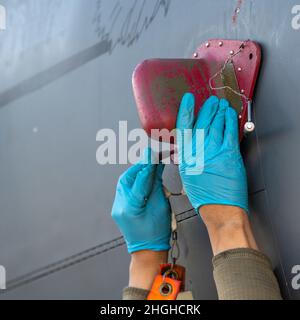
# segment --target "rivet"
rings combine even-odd
[[[244,126],[244,130],[246,133],[250,133],[254,131],[255,129],[255,124],[252,122],[246,122]]]
[[[238,118],[241,119],[242,117],[242,115],[239,115]]]
[[[193,55],[195,58],[198,57],[198,53],[196,51]]]
[[[242,88],[241,93],[243,93],[244,95],[245,91],[244,88],[243,90]]]
[[[208,48],[210,45],[210,43],[208,42],[204,45]]]
[[[232,49],[230,52],[230,55],[233,55],[234,53],[234,51]]]
[[[221,40],[219,43],[220,48],[222,45],[223,47],[223,42]]]
[[[236,8],[235,12],[238,13],[240,12],[240,8],[238,8],[240,7]]]
[[[240,67],[238,67],[238,71],[241,72],[242,70],[242,68]]]

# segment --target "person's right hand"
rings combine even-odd
[[[184,188],[191,203],[197,212],[204,205],[208,205],[213,204],[237,206],[248,212],[248,203],[247,180],[243,160],[240,153],[238,131],[238,120],[236,111],[230,106],[228,101],[224,99],[219,100],[216,96],[212,96],[206,101],[198,114],[197,119],[194,119],[194,107],[195,101],[194,96],[190,93],[186,93],[183,98],[180,107],[177,118],[177,137],[179,164],[179,170]],[[185,148],[192,148],[194,155],[196,148],[204,148],[204,167],[198,168],[194,168],[192,163],[183,158]],[[185,141],[182,133],[184,129],[193,129],[192,138]],[[204,129],[204,141],[197,141],[196,136],[196,129]],[[199,168],[199,174],[195,174]]]
[[[169,202],[165,195],[162,182],[162,176],[164,168],[164,164],[153,164],[152,153],[151,149],[147,148],[144,155],[144,159],[131,167],[120,176],[117,186],[115,198],[112,209],[112,217],[117,224],[125,239],[129,253],[143,250],[162,251],[166,251],[170,249],[171,222],[171,212]]]

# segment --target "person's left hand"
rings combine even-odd
[[[161,251],[170,249],[171,221],[171,212],[169,202],[165,196],[162,183],[163,164],[152,164],[148,160],[147,163],[140,162],[134,165],[121,175],[117,186],[115,198],[112,210],[112,218],[114,219],[123,235],[127,244],[128,252],[131,253],[142,250],[146,250]],[[151,153],[151,149],[148,149],[148,153]]]

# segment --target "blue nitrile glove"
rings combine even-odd
[[[195,100],[193,94],[187,93],[183,97],[177,119],[177,137],[177,141],[183,137],[182,132],[183,129],[193,129],[191,139],[182,140],[183,144],[178,143],[179,170],[183,185],[189,199],[196,212],[203,205],[214,204],[238,206],[245,210],[248,214],[248,198],[246,173],[242,157],[241,158],[239,143],[238,120],[236,111],[230,106],[228,101],[224,99],[219,100],[216,96],[211,96],[204,104],[200,111],[196,120],[194,118],[194,106]],[[199,174],[194,174],[197,168],[193,168],[193,163],[185,160],[181,161],[182,156],[185,148],[189,148],[192,144],[193,155],[198,148],[204,150],[204,166],[198,167]],[[203,129],[204,139],[195,139],[196,134],[196,129]]]
[[[162,183],[163,164],[151,164],[151,161],[142,161],[129,168],[126,172],[122,174],[117,185],[115,198],[112,210],[112,216],[119,228],[125,239],[129,253],[141,250],[146,250],[161,251],[170,249],[171,221],[171,212],[169,202],[165,196]],[[146,158],[151,150],[146,149]]]

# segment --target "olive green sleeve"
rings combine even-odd
[[[123,294],[122,299],[125,300],[146,300],[147,297],[150,291],[138,288],[131,287],[127,287],[123,289]]]
[[[277,280],[275,276],[269,259],[262,253],[253,249],[243,248],[238,249],[234,249],[223,252],[217,255],[213,259],[213,272],[218,294],[220,300],[280,300],[282,299]],[[147,290],[130,287],[123,288],[123,300],[145,300],[150,292]]]
[[[223,252],[215,256],[212,261],[213,263],[213,272],[218,294],[220,300],[280,300],[282,299],[277,280],[272,269],[270,260],[261,252],[247,248],[242,248],[238,249],[234,249]]]

